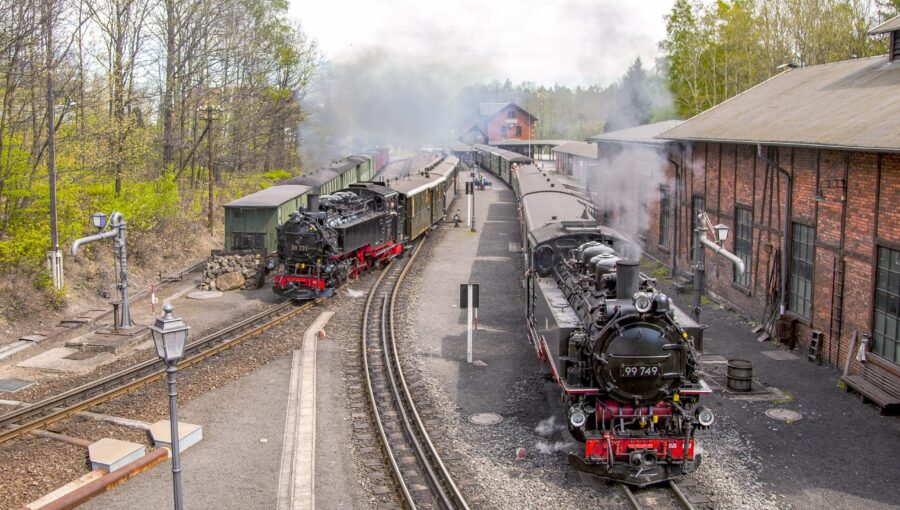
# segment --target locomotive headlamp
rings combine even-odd
[[[652,296],[645,292],[638,292],[633,295],[633,300],[635,308],[639,313],[646,313],[651,309],[652,305]]]
[[[580,428],[584,426],[587,420],[587,417],[583,410],[578,408],[571,408],[569,418],[571,425],[575,428]]]
[[[708,427],[713,424],[715,418],[712,410],[707,407],[702,407],[697,410],[696,417],[698,421],[701,426]]]
[[[716,233],[717,239],[720,243],[724,243],[727,239],[729,231],[730,230],[728,226],[720,223],[720,224],[716,225],[713,227]]]

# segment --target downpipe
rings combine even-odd
[[[786,309],[787,277],[789,240],[788,235],[792,213],[792,175],[764,154],[762,144],[757,144],[757,148],[758,156],[769,165],[777,170],[785,176],[787,181],[785,210],[783,226],[783,234],[781,260],[781,275],[779,303],[779,311],[781,316],[785,315]]]

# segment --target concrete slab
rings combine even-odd
[[[92,334],[86,335],[66,342],[66,346],[80,350],[89,352],[120,353],[133,348],[142,341],[150,337],[150,329],[146,326],[136,326],[127,330],[115,330],[106,328],[98,330]]]
[[[197,291],[189,293],[185,296],[189,299],[200,300],[205,300],[218,298],[222,296],[224,292],[218,291]]]
[[[203,431],[202,426],[184,422],[178,422],[179,451],[182,452],[201,441],[203,436]],[[156,448],[162,447],[171,448],[171,424],[170,420],[162,420],[151,424],[149,432]]]
[[[98,319],[110,311],[109,310],[99,309],[92,309],[85,312],[78,314],[77,319],[87,319],[92,322]]]
[[[0,379],[0,391],[9,393],[13,393],[20,390],[28,387],[36,383],[35,381],[31,381],[19,379],[11,378],[9,379]]]
[[[60,487],[40,498],[26,505],[25,508],[31,510],[37,510],[85,485],[101,478],[107,473],[102,469],[95,469],[73,481]]]
[[[103,438],[88,447],[90,460],[92,469],[103,469],[109,472],[114,471],[143,456],[145,452],[144,445],[110,438]]]
[[[27,341],[35,343],[39,343],[47,338],[46,336],[35,333],[36,334],[32,334],[21,337],[19,340],[23,341]]]
[[[36,345],[34,342],[23,340],[18,340],[4,346],[0,347],[0,360],[7,358],[13,355],[18,352]]]
[[[82,375],[90,373],[98,367],[115,361],[116,356],[110,353],[103,352],[85,360],[76,360],[66,359],[66,357],[78,351],[74,349],[65,347],[51,349],[19,363],[16,366],[23,368],[30,368],[58,372],[68,372]]]

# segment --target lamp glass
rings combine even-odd
[[[92,213],[91,217],[93,226],[99,230],[105,228],[107,220],[106,216],[103,212]]]
[[[156,319],[155,323],[150,327],[157,354],[165,362],[170,363],[178,360],[182,358],[184,354],[184,349],[190,328],[185,324],[183,320],[172,316],[173,307],[167,304],[163,308],[164,316]]]
[[[717,238],[720,242],[726,241],[728,236],[729,231],[729,227],[723,224],[719,224],[714,227],[716,232]]]
[[[816,200],[814,201],[820,202],[824,200],[824,195],[821,189],[818,189],[814,198]]]

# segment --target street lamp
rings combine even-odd
[[[171,432],[173,486],[174,494],[175,510],[182,510],[182,493],[180,456],[176,401],[176,386],[175,375],[177,362],[184,356],[184,349],[190,328],[186,325],[182,319],[173,317],[173,307],[168,303],[163,306],[164,315],[156,320],[150,328],[158,356],[166,364]]]
[[[101,212],[96,212],[98,213],[93,213],[91,217],[93,226],[99,231],[103,230],[106,226],[107,222],[107,218],[105,214]]]

